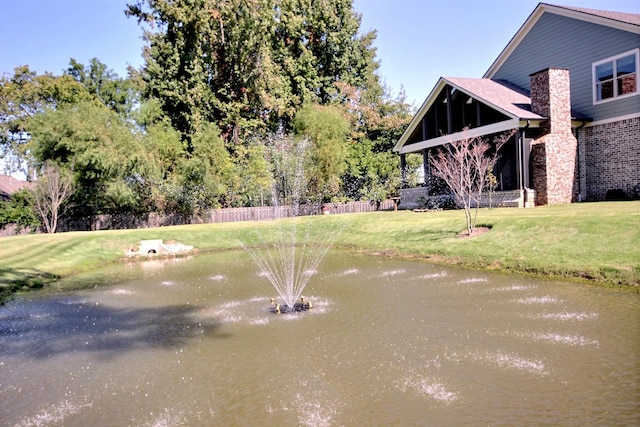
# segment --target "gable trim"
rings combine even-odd
[[[395,145],[392,151],[396,152],[400,152],[410,135],[421,122],[424,116],[436,98],[435,94],[439,93],[444,87],[446,83],[442,77],[438,81],[425,100],[419,109],[414,115],[413,118],[398,141]]]

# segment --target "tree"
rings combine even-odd
[[[181,213],[188,214],[198,213],[205,210],[218,207],[222,204],[226,206],[230,205],[229,200],[225,200],[226,191],[228,187],[229,177],[232,171],[232,166],[229,154],[225,147],[218,128],[213,124],[209,124],[194,134],[192,140],[193,152],[178,160],[176,173],[171,176],[165,183],[170,199],[173,203],[173,208]]]
[[[401,183],[401,177],[399,171],[399,156],[394,155],[390,152],[375,152],[374,143],[367,139],[349,145],[349,155],[347,160],[348,168],[342,178],[345,195],[351,199],[360,200],[366,200],[379,203],[392,195],[396,195]]]
[[[254,137],[246,144],[235,146],[232,160],[234,169],[230,175],[227,190],[227,199],[233,207],[248,206],[265,206],[271,203],[273,181],[272,166],[269,160],[270,154],[265,140],[270,137]]]
[[[9,201],[4,201],[0,200],[0,229],[4,229],[7,225],[14,224],[19,232],[22,228],[29,228],[34,230],[41,224],[32,207],[33,205],[33,194],[28,189],[24,188],[11,195]]]
[[[40,75],[30,70],[28,66],[16,67],[13,77],[0,77],[0,157],[11,161],[8,169],[13,172],[20,171],[30,178],[36,167],[31,151],[31,145],[30,130],[28,126],[30,120],[37,115],[47,110],[74,104],[81,101],[90,99],[91,96],[82,85],[69,76],[53,76],[50,72]]]
[[[47,233],[55,233],[57,228],[59,218],[64,212],[65,203],[69,200],[74,191],[73,183],[71,174],[50,162],[45,166],[33,191],[34,195],[34,208],[36,212],[40,217]]]
[[[126,121],[108,108],[95,100],[60,107],[37,115],[28,122],[32,140],[32,155],[41,164],[51,161],[68,170],[73,170],[74,180],[78,188],[74,196],[74,214],[80,216],[89,216],[104,213],[137,212],[141,207],[145,211],[149,205],[144,199],[148,193],[149,176],[157,164],[152,151],[142,145],[143,139],[138,135],[134,134]]]
[[[84,86],[86,90],[106,106],[124,117],[129,117],[134,107],[139,101],[139,89],[135,79],[128,79],[120,78],[114,71],[110,69],[96,58],[90,60],[89,65],[85,66],[72,58],[65,73]]]
[[[320,198],[334,196],[339,193],[341,178],[346,169],[347,151],[346,139],[350,131],[349,121],[343,116],[343,110],[334,106],[306,105],[296,115],[293,127],[296,135],[303,138],[307,138],[312,142],[311,153],[311,161],[308,173],[310,190],[318,194]]]
[[[174,126],[188,140],[206,121],[217,124],[226,140],[238,142],[244,132],[267,129],[275,132],[281,125],[288,131],[297,109],[305,103],[329,104],[340,100],[337,84],[341,82],[360,88],[377,81],[371,78],[378,65],[374,60],[375,50],[372,45],[376,33],[359,34],[360,18],[352,9],[352,0],[325,0],[321,2],[310,0],[196,0],[188,2],[168,2],[164,0],[138,0],[133,4],[129,4],[125,13],[153,27],[144,33],[149,45],[145,54],[146,63],[143,71],[147,84],[147,96],[158,98]]]
[[[488,171],[492,171],[499,157],[499,150],[512,136],[514,131],[496,136],[493,140],[493,144],[489,143],[486,138],[476,137],[465,137],[456,141],[450,141],[430,157],[433,175],[444,180],[449,187],[459,205],[464,208],[468,235],[471,236],[476,226],[477,212],[481,202],[483,193],[487,186]]]

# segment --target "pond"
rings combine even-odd
[[[5,426],[129,426],[293,425],[312,426],[385,425],[640,425],[640,298],[635,293],[586,285],[438,266],[423,261],[366,256],[331,249],[303,292],[314,308],[305,312],[276,315],[269,310],[269,300],[277,294],[247,253],[234,251],[114,266],[60,283],[58,288],[31,293],[0,307],[0,419]]]

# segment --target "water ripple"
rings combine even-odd
[[[542,376],[548,375],[548,372],[545,363],[541,360],[523,358],[516,354],[510,354],[497,352],[493,353],[486,352],[484,353],[473,353],[469,355],[469,359],[475,361],[487,362],[502,368],[519,370],[525,372]]]
[[[398,385],[401,391],[406,392],[409,388],[423,395],[448,405],[460,399],[459,393],[454,391],[449,390],[445,383],[440,379],[433,377],[427,378],[408,378]]]
[[[540,297],[535,297],[521,298],[514,301],[521,304],[530,305],[537,305],[552,304],[556,304],[560,302],[558,298],[548,295]]]

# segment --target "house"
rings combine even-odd
[[[0,175],[0,201],[8,201],[12,194],[24,188],[29,188],[34,185],[30,182],[22,181],[15,178],[11,176],[4,175]]]
[[[640,61],[640,14],[621,13],[540,3],[531,14],[482,78],[440,78],[393,149],[401,156],[401,167],[405,170],[407,154],[422,154],[425,183],[429,182],[429,152],[449,142],[472,137],[490,138],[505,131],[517,130],[510,141],[501,148],[499,161],[494,171],[498,181],[496,198],[503,205],[521,206],[603,200],[613,196],[637,197],[640,186],[640,88],[638,84]],[[419,208],[434,192],[426,184],[419,188],[402,188],[401,208]]]

